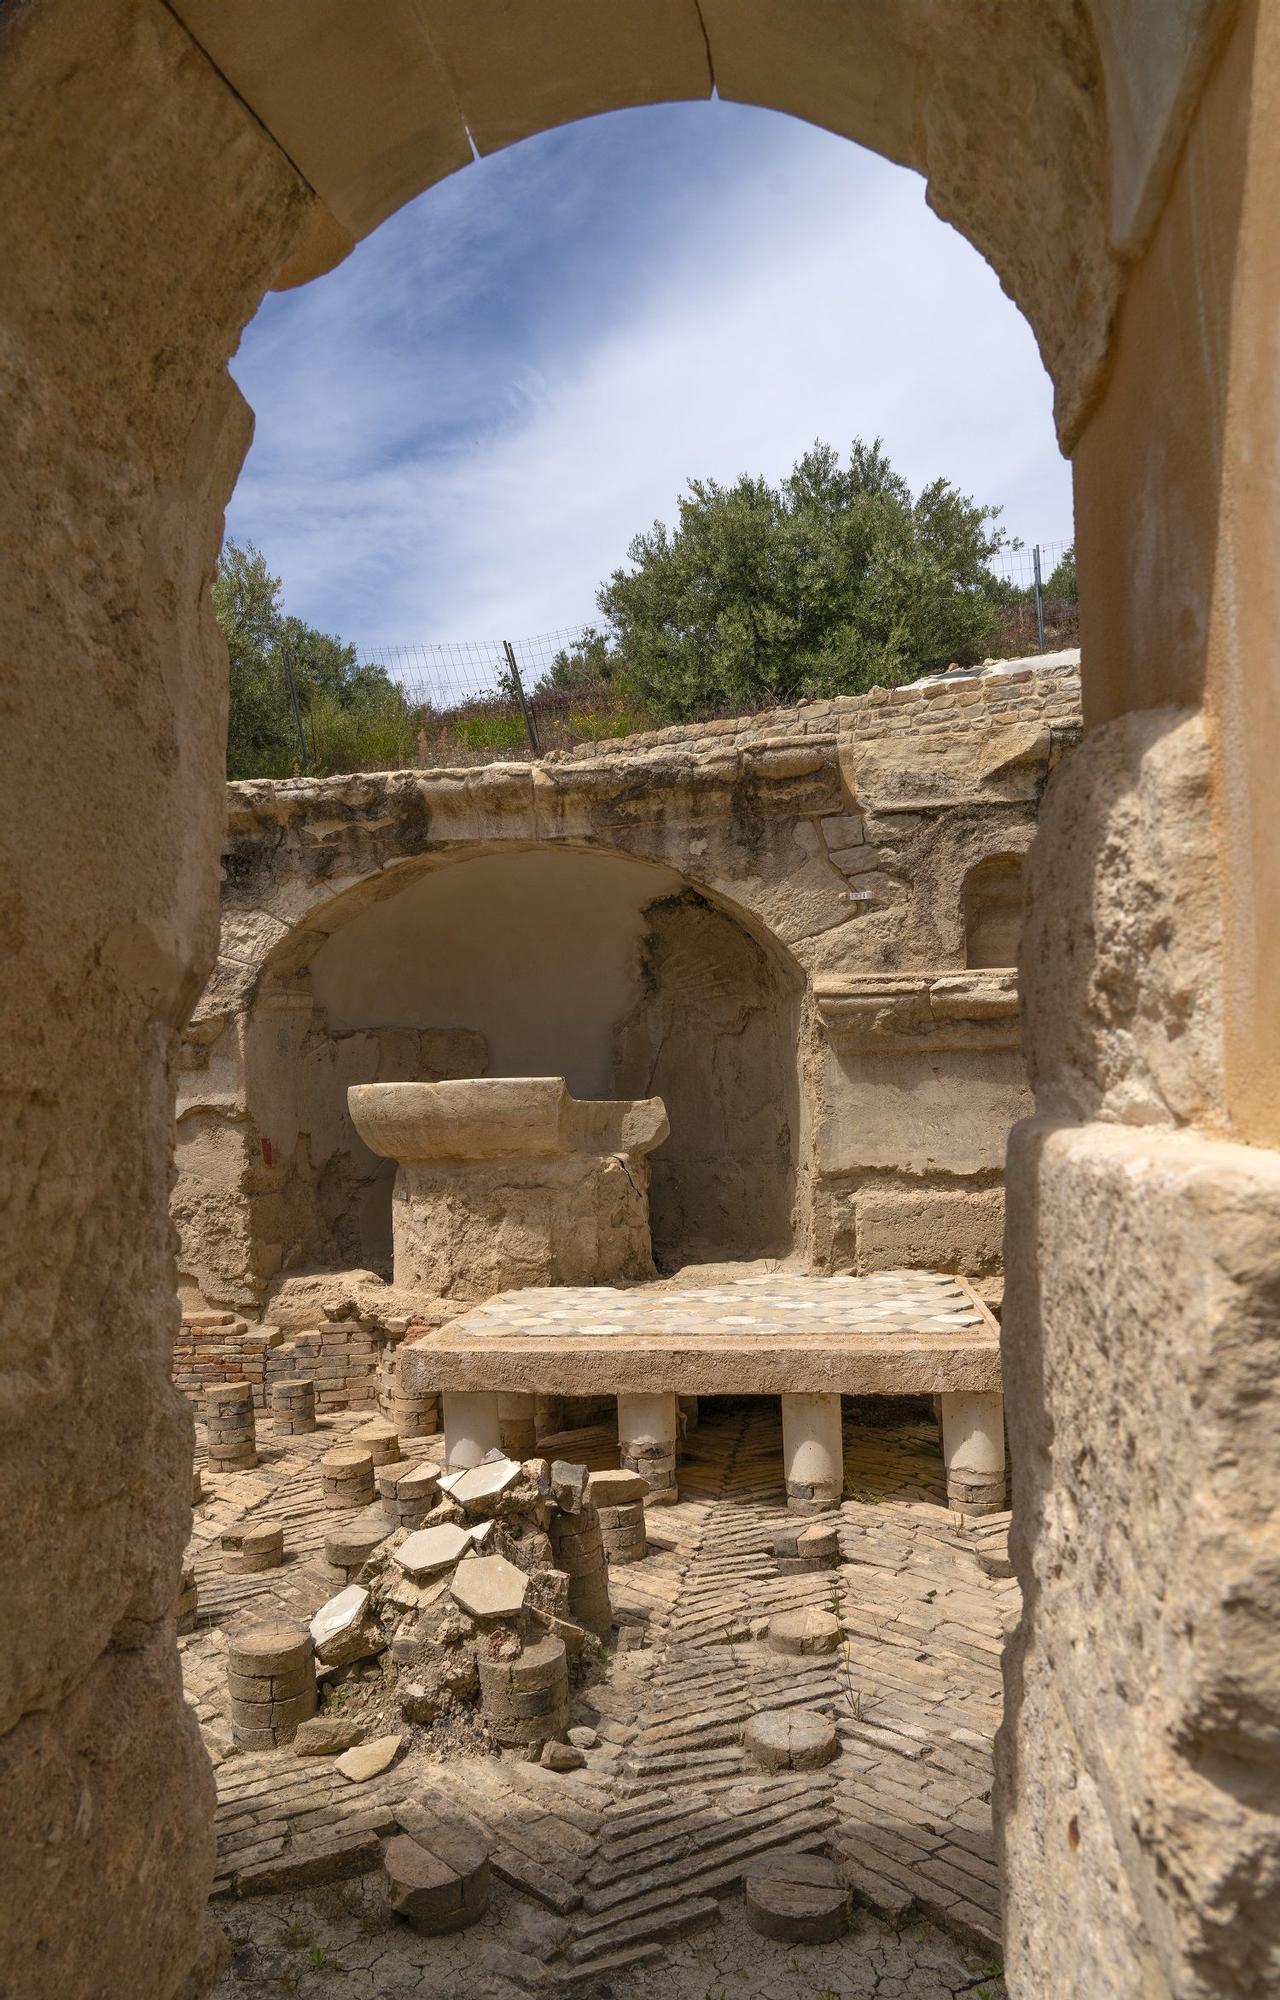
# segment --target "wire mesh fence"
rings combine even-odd
[[[408,768],[519,759],[586,742],[615,738],[657,726],[659,721],[628,686],[625,670],[592,627],[568,627],[522,638],[358,647],[358,664],[385,689],[385,698],[354,710],[332,704],[308,709],[297,725],[300,767],[315,772]],[[1002,658],[1055,650],[1078,642],[1073,547],[1061,542],[1004,552],[993,594],[999,621],[994,653]],[[705,720],[728,710],[708,710]]]

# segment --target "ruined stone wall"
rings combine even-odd
[[[259,1313],[280,1273],[308,1267],[389,1269],[389,1177],[350,1129],[344,1089],[377,1061],[388,1074],[436,1073],[563,1074],[580,1094],[663,1096],[673,1129],[652,1159],[654,1246],[661,1265],[793,1254],[823,1270],[929,1264],[994,1284],[1000,1276],[1005,1135],[1028,1107],[1010,976],[984,970],[926,1000],[938,978],[965,970],[972,950],[974,877],[1018,866],[1034,831],[1042,786],[1078,731],[1079,673],[1072,661],[816,704],[735,724],[717,723],[527,765],[231,786],[220,964],[190,1029],[179,1109],[177,1215],[188,1300]]]

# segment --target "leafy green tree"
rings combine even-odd
[[[854,440],[846,467],[832,448],[817,442],[778,486],[745,475],[729,488],[709,480],[691,480],[674,531],[659,522],[629,545],[630,571],[617,569],[596,595],[629,687],[662,720],[677,720],[719,707],[745,707],[900,683],[948,664],[982,658],[998,626],[989,562],[1007,542],[995,507],[978,505],[939,478],[914,497],[880,446]]]
[[[283,611],[281,579],[272,575],[260,550],[228,540],[221,551],[213,587],[214,610],[229,650],[230,688],[227,765],[230,778],[288,775],[304,765],[286,672],[286,657],[292,671],[309,768],[319,773],[357,769],[373,759],[386,759],[393,746],[403,746],[403,762],[412,752],[414,714],[400,688],[381,665],[358,662],[356,647],[308,625]]]
[[[1044,592],[1046,596],[1063,598],[1078,603],[1078,589],[1075,548],[1073,544],[1067,548],[1044,584]]]
[[[536,691],[552,690],[575,690],[606,685],[616,677],[621,663],[611,649],[608,635],[595,627],[588,627],[571,648],[561,649],[556,653],[548,670],[536,684]]]

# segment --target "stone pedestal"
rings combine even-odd
[[[442,1398],[446,1464],[449,1471],[468,1469],[481,1463],[489,1451],[502,1448],[498,1395],[486,1392],[445,1392]]]
[[[647,1504],[673,1504],[678,1498],[676,1473],[679,1431],[678,1403],[675,1394],[628,1394],[617,1396],[617,1413],[620,1455],[623,1468],[642,1475],[648,1488]]]
[[[788,1508],[795,1513],[817,1513],[840,1505],[843,1489],[843,1450],[840,1395],[784,1394],[781,1398],[784,1459]]]
[[[522,1462],[536,1455],[537,1435],[535,1398],[532,1394],[500,1394],[498,1398],[499,1427],[501,1448],[511,1459]]]
[[[946,1465],[948,1505],[969,1516],[981,1516],[1005,1509],[1006,1501],[1003,1397],[998,1394],[951,1394],[940,1396],[944,1460]]]
[[[310,1379],[286,1379],[273,1383],[270,1392],[270,1407],[275,1433],[279,1435],[293,1435],[315,1432],[316,1426],[315,1382]]]
[[[252,1390],[248,1382],[211,1385],[205,1392],[205,1406],[208,1456],[211,1466],[218,1470],[251,1469],[257,1465],[255,1417]]]
[[[392,1208],[394,1281],[398,1287],[442,1297],[482,1299],[516,1287],[601,1284],[653,1276],[649,1223],[647,1154],[668,1135],[666,1112],[660,1101],[582,1101],[572,1098],[562,1078],[487,1078],[434,1084],[399,1083],[352,1086],[347,1099],[357,1131],[371,1150],[398,1163]]]

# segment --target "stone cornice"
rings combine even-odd
[[[1020,1038],[1017,975],[1011,968],[911,974],[818,975],[813,987],[818,1013],[831,1045],[841,1054],[888,1055],[962,1049],[993,1049],[1017,1047]]]

